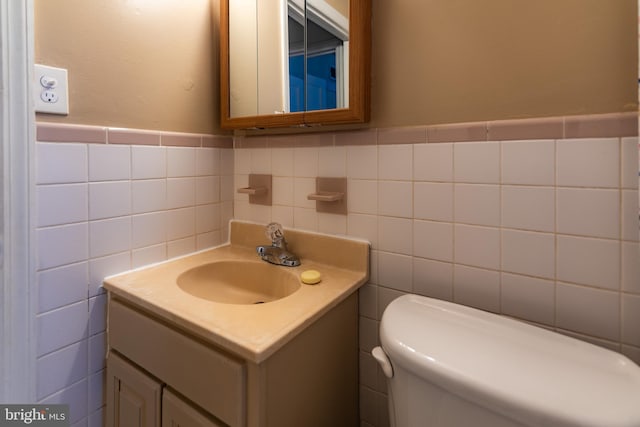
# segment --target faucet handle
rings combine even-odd
[[[282,241],[284,240],[284,233],[281,224],[273,222],[266,226],[266,230],[265,235],[271,240],[273,245],[276,246]]]

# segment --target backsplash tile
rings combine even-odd
[[[103,387],[105,361],[106,295],[102,289],[102,281],[105,276],[219,244],[227,239],[227,222],[233,215],[233,154],[231,138],[100,127],[38,124],[38,139],[35,154],[36,237],[38,256],[36,277],[38,284],[38,401],[70,404],[75,424],[89,415],[94,424],[102,421],[100,407],[104,404]]]

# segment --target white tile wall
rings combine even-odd
[[[102,426],[102,416],[106,338],[105,330],[106,296],[102,289],[102,280],[106,276],[196,250],[220,244],[228,237],[227,225],[233,214],[233,153],[231,149],[182,147],[157,147],[97,144],[37,142],[36,147],[36,217],[38,305],[37,325],[37,398],[44,403],[71,403],[72,425]]]
[[[637,138],[593,138],[568,140],[537,140],[385,145],[359,145],[346,147],[346,172],[349,192],[345,234],[369,239],[372,244],[370,282],[360,291],[361,405],[362,425],[386,426],[386,385],[368,351],[376,344],[378,323],[387,304],[399,295],[410,292],[453,301],[518,318],[623,352],[640,362],[639,334],[640,262],[638,243],[638,215]],[[275,183],[274,195],[292,186],[299,189],[291,205],[282,195],[274,208],[256,207],[235,196],[236,219],[284,218],[284,225],[320,231],[320,216],[303,199],[318,165],[333,159],[339,163],[335,170],[342,170],[344,148],[329,146],[318,148],[271,148],[271,158],[277,168]],[[236,150],[236,188],[242,185],[254,166],[250,148]],[[343,234],[341,223],[336,234]]]

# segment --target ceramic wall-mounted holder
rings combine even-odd
[[[272,204],[272,175],[268,174],[249,174],[249,186],[236,190],[240,193],[249,195],[249,204],[255,204],[271,206]]]
[[[319,212],[347,215],[347,178],[316,177],[316,192],[308,195],[307,199],[316,201],[316,211]]]

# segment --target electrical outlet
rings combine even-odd
[[[69,115],[68,100],[68,87],[67,70],[58,68],[35,64],[34,69],[34,88],[35,108],[36,112],[65,115]]]

